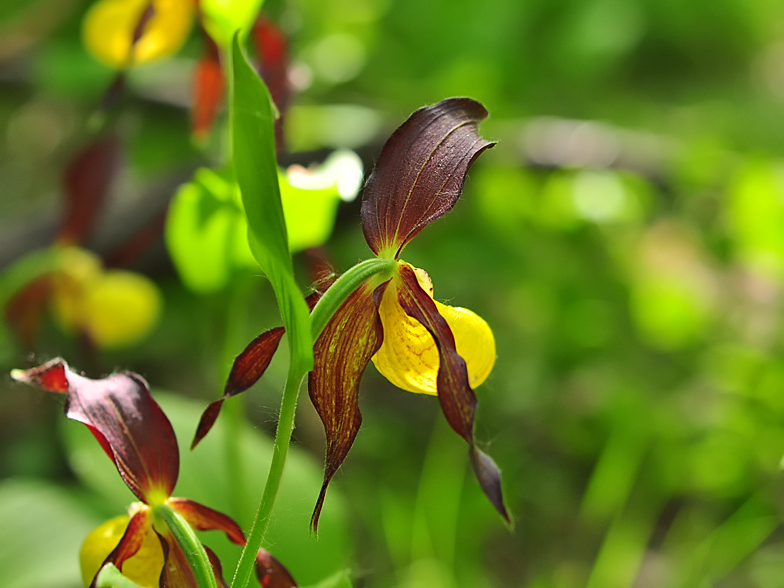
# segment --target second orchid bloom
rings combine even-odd
[[[124,482],[139,500],[131,506],[129,516],[112,519],[88,535],[81,553],[82,573],[86,586],[95,586],[98,571],[107,564],[113,564],[136,583],[147,588],[196,588],[201,585],[176,532],[188,527],[197,530],[221,530],[234,544],[245,545],[245,537],[237,523],[228,516],[190,499],[172,496],[179,472],[179,450],[174,431],[168,419],[152,396],[145,380],[134,373],[118,373],[100,380],[91,380],[72,371],[62,359],[55,359],[36,368],[11,372],[14,379],[66,396],[65,408],[66,416],[87,426],[115,465]],[[288,571],[264,549],[256,554],[256,573],[261,585],[268,588],[291,588],[297,586]],[[218,586],[226,586],[218,557],[205,547],[212,569],[202,571],[215,576]]]
[[[309,395],[324,425],[327,445],[324,481],[312,518],[312,527],[316,529],[328,484],[347,455],[362,422],[357,398],[361,376],[370,360],[389,381],[405,390],[437,395],[444,415],[452,428],[469,444],[472,465],[482,490],[507,523],[512,524],[502,497],[500,472],[494,461],[477,447],[473,433],[477,400],[473,390],[487,378],[494,364],[496,352],[492,331],[484,320],[467,309],[449,307],[433,300],[433,287],[427,273],[399,259],[404,248],[427,224],[449,212],[458,200],[469,168],[482,151],[494,145],[478,135],[478,123],[488,115],[482,104],[467,98],[452,98],[418,110],[387,140],[363,192],[362,225],[366,241],[376,257],[390,261],[385,270],[367,279],[347,297],[323,329],[314,343],[314,367],[308,378]],[[236,358],[223,398],[208,406],[197,431],[194,445],[209,431],[225,399],[248,388],[263,374],[284,332],[280,327],[261,334]],[[312,308],[319,296],[318,292],[309,298]]]

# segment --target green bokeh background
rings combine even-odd
[[[784,24],[784,4],[770,0],[490,0],[267,0],[265,10],[289,34],[293,76],[300,88],[287,117],[288,163],[312,163],[339,146],[356,149],[369,169],[387,135],[416,108],[457,94],[475,97],[491,112],[481,132],[499,144],[477,160],[456,210],[423,231],[406,249],[404,259],[430,272],[438,300],[472,308],[495,330],[499,358],[490,379],[480,387],[476,435],[503,470],[505,493],[517,526],[509,533],[479,490],[468,467],[464,443],[446,427],[435,400],[396,390],[370,367],[362,386],[363,427],[328,496],[340,542],[329,564],[278,541],[306,585],[334,575],[332,584],[370,587],[691,588],[779,588],[784,585],[784,491],[780,466],[784,448]],[[50,241],[58,226],[61,170],[84,141],[87,124],[112,74],[87,56],[79,41],[79,21],[89,3],[82,0],[0,1],[0,266]],[[91,463],[68,432],[56,400],[0,377],[0,545],[18,550],[0,557],[0,582],[5,586],[75,586],[75,552],[80,536],[122,507],[76,464]],[[129,265],[153,278],[164,292],[165,312],[154,334],[134,348],[91,354],[47,320],[32,349],[9,338],[0,343],[0,374],[60,355],[94,377],[118,368],[134,370],[193,412],[217,396],[232,358],[260,331],[280,323],[271,290],[258,271],[237,268],[218,292],[196,293],[183,286],[159,238]],[[196,34],[175,58],[133,71],[115,122],[125,144],[123,166],[87,247],[108,255],[163,211],[176,191],[200,167],[220,168],[226,135],[216,130],[205,151],[190,143],[187,103],[200,40]],[[322,427],[303,393],[295,434],[296,462],[289,475],[310,480],[278,507],[281,525],[304,525],[315,498],[323,452]],[[240,403],[264,445],[274,427],[286,366],[284,353]],[[358,201],[341,204],[326,251],[340,270],[371,255],[361,235]],[[294,259],[302,287],[308,283],[305,255]],[[94,465],[120,481],[101,454]],[[313,549],[329,553],[326,534]],[[299,527],[291,536],[315,542]],[[264,478],[252,465],[248,480]]]

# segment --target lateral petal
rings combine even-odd
[[[435,341],[426,328],[417,320],[407,314],[398,302],[397,285],[387,289],[382,300],[379,310],[384,330],[384,342],[372,359],[377,369],[393,384],[407,391],[436,395],[439,354]],[[434,301],[437,311],[445,320],[455,339],[457,352],[466,362],[470,387],[475,388],[485,381],[494,366],[496,353],[494,336],[491,329],[479,315],[465,308],[453,307]],[[416,274],[423,289],[432,299],[432,286],[428,277],[423,270],[415,269]]]
[[[392,135],[385,144],[365,187],[361,212],[363,231],[368,244],[375,254],[394,254],[395,259],[408,242],[426,225],[450,211],[460,196],[468,169],[480,153],[495,144],[483,139],[478,133],[478,123],[487,116],[487,111],[480,103],[468,98],[451,98],[415,111]]]
[[[192,500],[184,498],[173,497],[167,500],[168,504],[182,515],[191,527],[198,531],[215,530],[223,531],[229,540],[239,545],[245,545],[245,539],[241,528],[231,517]]]
[[[501,489],[500,471],[492,459],[477,448],[473,436],[474,421],[477,399],[469,383],[468,374],[465,363],[456,350],[454,337],[446,321],[439,313],[431,297],[419,284],[416,273],[412,267],[406,264],[401,264],[399,269],[403,287],[398,288],[398,301],[407,314],[421,323],[427,330],[435,341],[439,354],[439,367],[437,377],[437,387],[439,400],[444,414],[451,427],[471,446],[471,461],[480,486],[490,501],[507,523],[511,525],[511,519],[504,505]]]
[[[383,331],[376,307],[387,283],[381,285],[373,291],[368,281],[351,294],[330,320],[315,343],[314,348],[315,365],[308,378],[309,396],[324,425],[326,440],[326,458],[324,480],[311,521],[311,528],[316,531],[328,484],[343,461],[354,441],[362,420],[358,402],[358,390],[361,377],[370,359],[377,351],[383,338]]]
[[[149,508],[141,508],[130,519],[120,541],[94,572],[90,587],[94,586],[99,570],[108,563],[113,563],[121,572],[125,563],[136,555],[145,543],[146,538],[152,527]],[[145,561],[133,566],[130,574],[135,581],[144,581],[149,580],[151,564],[154,568],[160,560],[148,554]]]
[[[154,529],[157,535],[164,553],[164,565],[161,573],[159,586],[162,588],[199,588],[195,577],[188,563],[186,556],[171,533],[168,528],[162,533]]]
[[[256,574],[260,584],[264,588],[297,588],[298,585],[289,572],[277,559],[264,549],[260,549],[256,558]]]
[[[126,484],[139,499],[148,504],[169,497],[177,481],[179,466],[179,453],[175,434],[168,419],[152,396],[146,382],[141,376],[129,372],[113,374],[104,379],[94,380],[81,376],[70,370],[64,360],[57,358],[28,371],[14,370],[11,376],[20,381],[39,386],[51,392],[67,393],[65,408],[66,416],[87,425],[114,463]]]
[[[192,451],[211,429],[219,415],[222,405],[225,400],[250,388],[263,375],[270,363],[285,331],[284,327],[276,327],[263,333],[254,339],[235,359],[225,387],[223,396],[217,400],[210,403],[201,416],[191,447]]]

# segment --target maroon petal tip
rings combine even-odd
[[[501,474],[500,470],[491,457],[473,445],[470,450],[470,459],[478,482],[482,490],[488,499],[504,520],[511,530],[514,528],[514,523],[504,503],[501,480]]]

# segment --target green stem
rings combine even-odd
[[[255,518],[238,564],[232,584],[232,588],[246,588],[254,568],[256,555],[263,542],[280,485],[294,424],[294,420],[299,392],[306,371],[296,362],[291,364],[284,389],[269,474]],[[324,293],[311,314],[311,332],[314,341],[334,314],[351,293],[376,274],[387,273],[391,275],[396,261],[389,259],[380,259],[374,258],[357,264],[338,278],[334,284]]]
[[[216,580],[208,557],[204,547],[193,529],[181,515],[166,504],[154,506],[154,515],[164,520],[185,556],[196,580],[198,588],[217,588]]]
[[[311,314],[311,329],[313,340],[315,341],[332,316],[347,298],[351,294],[367,280],[377,274],[384,274],[378,284],[390,278],[396,262],[392,259],[372,258],[359,263],[340,276],[324,294],[316,305]]]
[[[280,485],[294,425],[294,419],[299,391],[304,374],[298,365],[292,364],[285,384],[269,473],[265,487],[255,518],[239,561],[232,584],[232,588],[243,588],[247,586],[254,568],[256,555],[261,546],[267,529],[269,525],[271,513]]]

